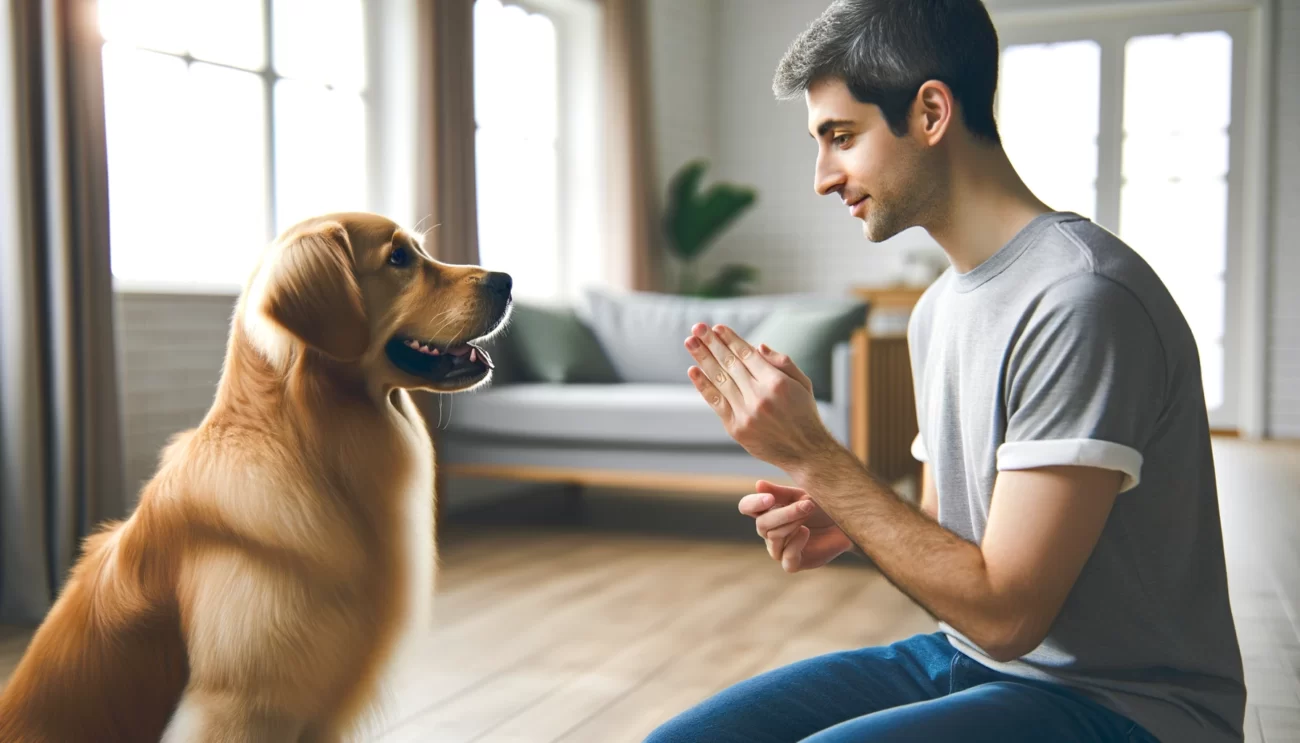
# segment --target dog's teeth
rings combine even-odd
[[[414,340],[409,340],[404,343],[407,347],[418,350],[419,346],[418,342]]]
[[[433,348],[431,352],[432,355],[436,356],[440,355],[440,353],[439,349],[435,348]]]
[[[469,359],[472,363],[477,361],[477,349],[471,348],[469,355]]]

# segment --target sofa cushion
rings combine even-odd
[[[861,301],[849,298],[794,294],[753,296],[727,299],[708,299],[644,292],[616,292],[593,288],[586,291],[585,303],[580,309],[580,317],[589,325],[621,379],[626,382],[649,383],[690,384],[686,371],[695,362],[683,345],[693,325],[699,323],[727,325],[746,338],[775,309],[785,307],[806,309],[841,308]]]
[[[866,303],[852,302],[840,307],[813,308],[809,309],[787,306],[776,309],[755,328],[748,340],[755,345],[762,343],[779,352],[788,355],[813,384],[814,396],[819,400],[832,400],[832,353],[837,344],[849,341],[855,331],[864,326],[866,319]]]
[[[551,307],[534,303],[515,302],[508,331],[515,353],[513,361],[521,367],[522,377],[530,381],[557,383],[614,383],[620,380],[590,328],[579,319],[575,311],[569,307]]]
[[[449,430],[523,438],[555,439],[623,444],[736,446],[713,411],[690,384],[624,384],[604,385],[531,383],[496,387],[472,394],[456,396],[452,410]],[[830,405],[818,403],[824,419],[834,415]]]

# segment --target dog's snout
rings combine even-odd
[[[512,277],[509,274],[500,272],[492,272],[487,275],[483,283],[489,292],[503,298],[509,298],[511,294],[513,283]]]

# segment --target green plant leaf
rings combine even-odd
[[[707,167],[707,161],[695,160],[682,167],[675,176],[669,190],[669,197],[664,224],[670,250],[681,260],[690,261],[701,255],[714,239],[755,202],[756,194],[755,190],[728,184],[716,184],[703,194],[699,193],[700,182]]]
[[[670,249],[682,260],[688,260],[698,252],[698,245],[694,238],[690,225],[694,205],[700,182],[707,167],[707,161],[697,160],[684,165],[675,175],[669,187],[668,200],[664,223]]]
[[[715,275],[701,284],[696,294],[704,298],[726,298],[740,296],[745,293],[744,286],[757,280],[758,270],[752,266],[741,264],[728,264],[721,267]]]

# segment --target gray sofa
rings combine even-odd
[[[429,417],[442,419],[437,433],[440,465],[449,475],[699,492],[733,492],[760,477],[784,481],[783,472],[752,457],[733,441],[686,376],[693,361],[682,345],[694,322],[725,323],[745,337],[791,355],[813,380],[818,407],[829,430],[847,446],[851,436],[851,336],[865,325],[866,305],[861,299],[802,295],[778,295],[722,300],[707,300],[646,293],[618,293],[590,290],[574,308],[518,303],[507,331],[488,345],[498,369],[494,383],[485,389],[446,400]]]

